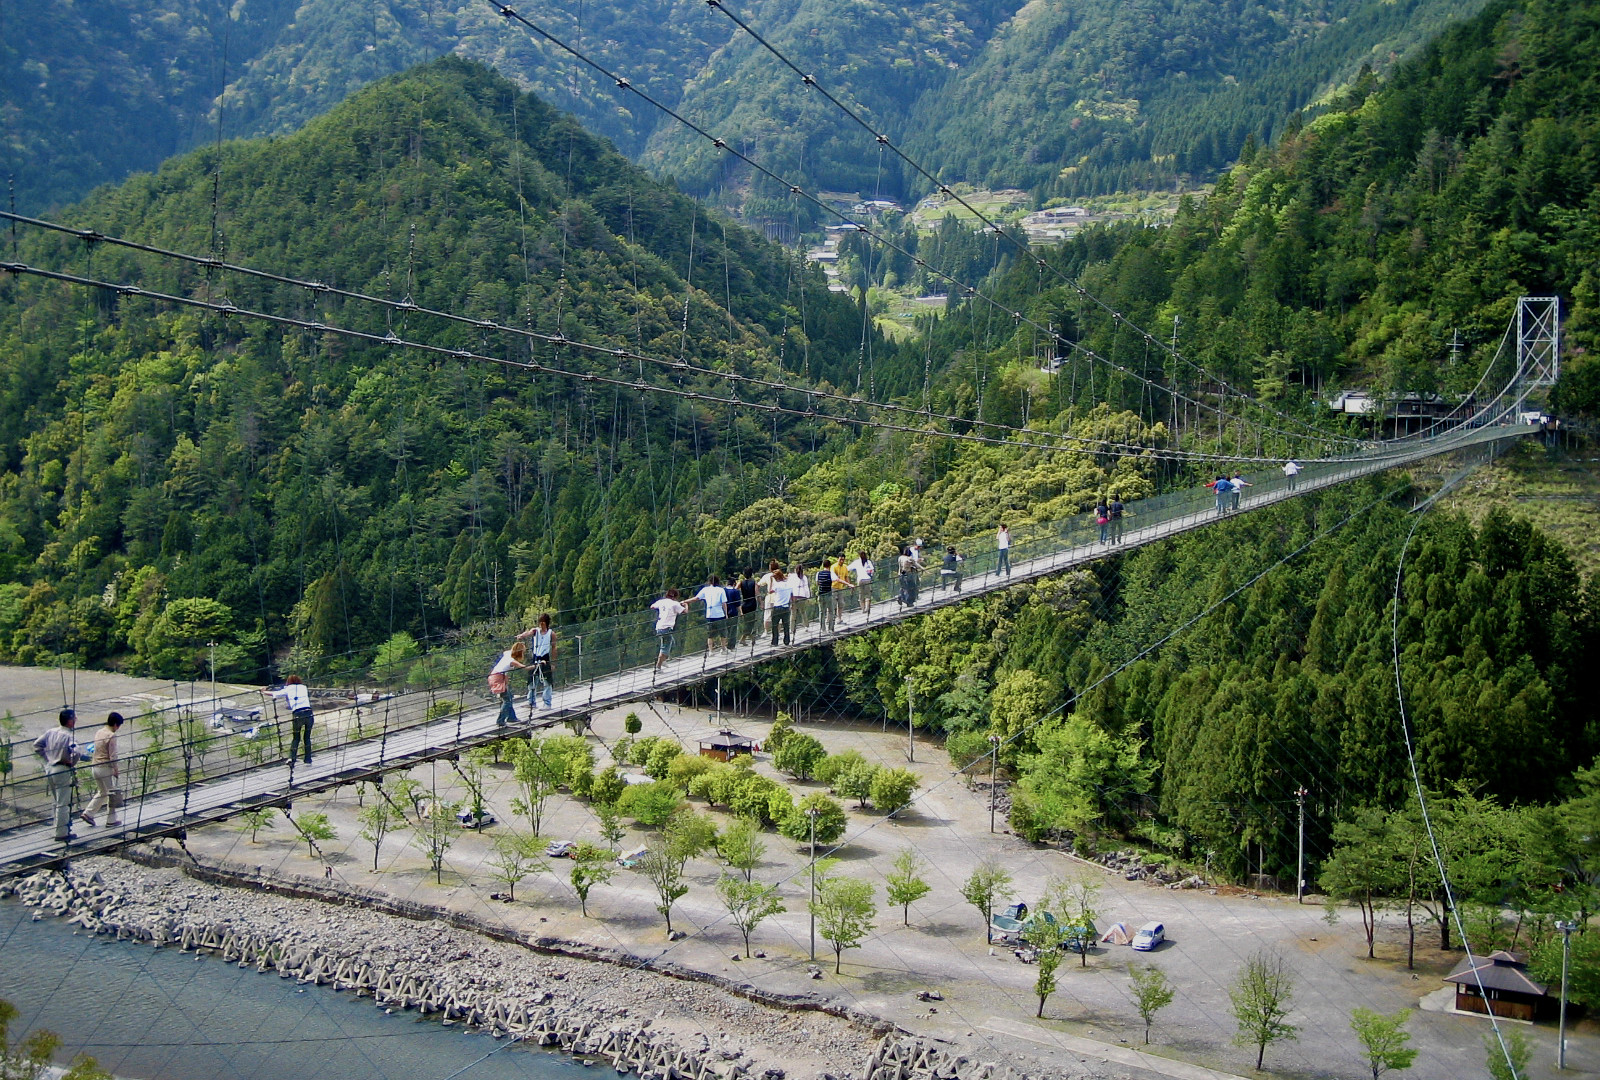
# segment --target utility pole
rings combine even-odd
[[[995,833],[995,825],[997,794],[996,778],[997,772],[997,758],[1000,741],[999,735],[992,734],[987,737],[991,745],[991,789],[990,812],[990,832]]]
[[[1571,933],[1578,928],[1578,923],[1568,920],[1557,920],[1554,925],[1563,934],[1563,951],[1558,1038],[1558,1055],[1557,1068],[1565,1070],[1565,1052],[1566,1048],[1565,1033],[1566,1010]]]
[[[914,762],[914,690],[911,676],[907,675],[905,679],[907,690],[908,712],[908,761]]]
[[[820,812],[815,806],[806,811],[809,821],[810,849],[810,902],[807,907],[810,917],[810,959],[815,962],[815,920],[816,876],[815,827],[817,817]]]
[[[1305,890],[1304,861],[1305,798],[1309,791],[1304,786],[1297,788],[1295,793],[1298,805],[1298,813],[1297,874],[1297,903],[1303,904]]]
[[[218,702],[216,690],[215,641],[208,642],[211,695],[213,714],[218,710]]]

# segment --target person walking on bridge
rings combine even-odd
[[[940,575],[942,584],[953,586],[953,591],[960,592],[962,588],[962,579],[961,564],[966,560],[958,553],[956,545],[948,545],[942,561]]]
[[[516,720],[514,705],[515,695],[510,685],[509,674],[513,668],[524,669],[529,666],[524,662],[526,644],[518,639],[507,651],[503,652],[492,669],[488,679],[489,690],[500,697],[502,703],[496,725],[504,727]],[[309,725],[307,731],[307,763],[310,764]]]
[[[94,815],[103,807],[107,813],[107,826],[115,826],[121,824],[116,814],[122,802],[117,782],[120,772],[117,749],[117,733],[125,721],[120,713],[113,711],[108,714],[105,724],[96,735],[91,760],[91,774],[97,785],[97,792],[80,815],[83,821],[92,827],[96,824]]]
[[[860,598],[860,608],[863,613],[870,616],[871,606],[871,586],[875,572],[875,565],[865,551],[859,551],[856,559],[852,561],[847,569]]]
[[[1103,497],[1097,503],[1093,511],[1096,523],[1099,529],[1098,541],[1103,545],[1108,543],[1110,523],[1109,509]]]
[[[723,628],[727,618],[727,595],[717,575],[712,574],[705,585],[691,598],[691,602],[698,601],[705,605],[706,632],[707,650],[717,649],[725,636]]]
[[[745,569],[738,586],[741,598],[740,607],[741,618],[743,625],[741,629],[741,639],[753,643],[760,631],[759,615],[758,586],[752,570]]]
[[[659,644],[658,653],[654,667],[657,672],[670,655],[674,644],[678,618],[687,611],[687,605],[679,602],[679,591],[675,588],[669,588],[663,597],[651,605],[657,614],[655,629]]]
[[[304,762],[310,765],[312,758],[311,735],[314,719],[314,712],[310,704],[309,693],[299,675],[289,675],[280,689],[263,691],[272,697],[283,698],[290,711],[291,729],[291,744],[289,756],[291,767],[298,753],[302,737],[304,741]]]
[[[1003,522],[998,525],[996,540],[997,562],[995,573],[1004,573],[1008,578],[1011,572],[1010,561],[1011,535],[1007,525]]]
[[[1118,545],[1122,542],[1125,506],[1120,497],[1120,493],[1113,493],[1108,508],[1108,512],[1110,527],[1110,541],[1112,545]]]
[[[1235,472],[1229,481],[1230,485],[1231,509],[1237,512],[1240,508],[1243,488],[1253,486],[1242,478],[1242,474]]]
[[[1216,498],[1216,511],[1218,515],[1224,515],[1229,509],[1229,493],[1231,489],[1231,483],[1225,474],[1218,477],[1206,486],[1214,491]]]
[[[832,632],[836,629],[837,613],[837,598],[834,594],[833,566],[824,556],[817,571],[815,588],[818,605],[819,635]]]
[[[53,808],[54,840],[64,843],[76,839],[71,831],[71,803],[73,791],[74,768],[79,760],[79,753],[73,735],[76,719],[75,711],[69,707],[58,714],[58,726],[37,738],[32,745],[34,752],[42,759],[46,785],[51,796]]]
[[[791,607],[794,595],[794,581],[779,567],[771,572],[772,583],[768,593],[770,603],[769,607],[771,643],[773,647],[778,647],[781,627],[782,644],[787,645],[791,644]]]
[[[528,670],[529,680],[527,703],[531,722],[539,694],[542,689],[544,708],[551,708],[553,700],[553,667],[556,657],[555,635],[551,623],[551,616],[546,612],[539,616],[535,627],[524,631],[518,635],[518,640],[528,640],[529,646]]]
[[[1301,467],[1297,461],[1291,459],[1285,463],[1282,470],[1287,480],[1287,489],[1291,492],[1295,491],[1297,474],[1301,471]]]

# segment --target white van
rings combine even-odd
[[[1152,951],[1164,941],[1164,925],[1159,922],[1149,922],[1139,927],[1135,933],[1130,947],[1136,951]]]

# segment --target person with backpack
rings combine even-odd
[[[838,608],[837,599],[834,595],[833,569],[825,557],[817,571],[815,587],[818,604],[819,634],[833,632],[836,628]]]
[[[958,592],[962,590],[962,576],[960,566],[965,560],[957,551],[956,545],[948,545],[942,561],[940,575],[942,584],[953,585],[953,591]]]
[[[1113,546],[1120,544],[1123,538],[1123,522],[1125,511],[1125,506],[1120,497],[1120,493],[1113,493],[1108,508],[1108,514],[1110,526],[1110,541]]]

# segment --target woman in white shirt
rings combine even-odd
[[[527,701],[531,721],[541,690],[545,709],[551,708],[553,699],[553,666],[556,656],[556,643],[550,615],[546,613],[540,615],[536,626],[518,634],[518,640],[527,640],[529,645],[528,669],[530,673]]]
[[[524,669],[528,666],[522,661],[525,655],[525,644],[521,641],[516,641],[509,650],[503,652],[490,673],[488,682],[490,691],[501,697],[502,705],[497,720],[498,726],[505,726],[516,720],[514,705],[514,694],[509,681],[509,673],[513,668]]]
[[[846,567],[860,598],[860,606],[863,613],[870,614],[871,604],[871,584],[875,571],[875,565],[864,550]]]
[[[657,671],[669,656],[674,643],[677,618],[687,611],[687,606],[679,601],[679,591],[674,588],[669,588],[664,597],[650,606],[658,613],[655,628],[659,644],[658,655],[654,663]]]
[[[793,587],[791,603],[794,632],[799,632],[809,614],[810,605],[805,603],[813,595],[806,569],[803,564],[797,563],[788,578]]]

